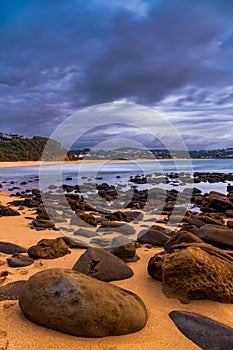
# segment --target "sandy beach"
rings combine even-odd
[[[105,159],[101,160],[102,159],[95,159],[97,160],[91,159],[86,158],[82,160],[72,161],[65,161],[63,162],[59,161],[43,162],[43,166],[44,165],[63,164],[73,164],[92,163],[113,162],[140,162],[147,161],[152,162],[169,161],[186,160],[188,159],[181,158],[172,158],[174,159],[168,158],[162,158],[164,159],[157,158],[151,159],[145,158],[141,158],[126,160],[109,159]],[[42,162],[40,161],[19,161],[17,162],[0,162],[0,168],[23,167],[26,166],[41,166]],[[206,158],[198,159],[200,158],[194,159],[189,159],[188,160],[188,161],[195,160],[202,160],[204,161],[209,160],[213,160],[210,158]]]
[[[161,289],[161,283],[151,278],[147,272],[147,262],[157,252],[161,251],[161,248],[148,248],[143,245],[136,250],[141,259],[135,263],[128,263],[134,272],[134,276],[128,279],[112,283],[136,293],[145,303],[149,315],[146,327],[137,333],[122,336],[90,339],[71,336],[36,325],[25,318],[18,305],[18,301],[0,301],[0,331],[6,332],[7,345],[1,349],[18,350],[26,349],[31,350],[43,349],[48,350],[60,349],[65,350],[77,349],[92,350],[130,350],[175,349],[184,350],[200,349],[194,343],[183,336],[169,317],[168,313],[173,310],[184,310],[202,314],[233,327],[233,305],[220,303],[207,300],[193,301],[188,304],[181,304],[178,300],[166,298]],[[0,240],[15,243],[28,248],[43,238],[54,238],[61,236],[61,232],[52,230],[36,231],[30,228],[27,216],[35,217],[35,210],[26,208],[22,211],[20,216],[10,217],[0,217]],[[0,271],[8,271],[9,274],[3,284],[18,280],[27,279],[32,275],[41,270],[56,267],[71,268],[84,251],[83,249],[72,249],[71,254],[52,260],[36,260],[31,266],[18,268],[9,268],[6,262],[7,255],[0,253]],[[0,201],[3,205],[12,200],[7,193],[0,192]]]
[[[49,162],[33,161],[28,161],[8,162],[0,162],[0,168],[6,168],[19,167],[34,166],[62,164],[73,164],[92,163],[112,162],[127,162],[132,161],[130,162],[151,161],[160,161],[161,159],[148,159],[140,158],[132,160],[122,160],[106,159],[100,160],[102,159],[93,160],[95,159],[87,159],[89,158],[81,160],[73,161],[53,161]],[[164,160],[169,160],[167,159],[162,159]]]

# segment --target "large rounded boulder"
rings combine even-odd
[[[144,303],[136,294],[111,284],[97,280],[93,278],[72,270],[55,268],[42,271],[32,276],[24,285],[19,300],[19,304],[25,316],[29,319],[37,324],[69,334],[84,337],[99,337],[121,335],[135,332],[141,329],[145,326],[147,319],[147,312]]]

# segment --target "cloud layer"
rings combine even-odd
[[[37,134],[49,136],[64,119],[81,108],[97,104],[122,100],[141,104],[152,107],[165,116],[175,125],[187,143],[188,147],[207,147],[233,146],[231,139],[232,129],[233,83],[233,2],[229,0],[165,0],[117,0],[109,2],[102,0],[33,0],[2,0],[0,4],[0,111],[1,131],[17,132],[30,136]],[[201,132],[204,128],[206,135]]]

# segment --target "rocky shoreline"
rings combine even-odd
[[[133,341],[133,334],[140,339],[141,332],[145,335],[159,320],[152,308],[165,306],[167,317],[178,308],[190,312],[191,326],[188,337],[193,343],[185,338],[180,331],[185,335],[185,322],[181,323],[182,313],[172,318],[177,341],[185,350],[185,343],[191,349],[197,348],[195,344],[200,345],[195,336],[194,320],[201,320],[203,315],[209,317],[202,329],[206,332],[206,349],[210,349],[208,338],[221,328],[221,324],[213,324],[212,318],[232,328],[233,275],[233,189],[231,185],[227,186],[227,194],[217,192],[213,190],[208,193],[202,193],[198,188],[186,189],[180,193],[177,189],[167,190],[156,188],[141,190],[136,187],[144,181],[143,176],[129,179],[135,184],[131,193],[124,191],[123,195],[127,198],[127,205],[121,210],[115,210],[109,205],[107,210],[102,207],[103,200],[107,203],[114,203],[120,195],[115,187],[106,183],[96,184],[97,196],[84,199],[80,193],[78,186],[63,184],[62,197],[57,196],[62,191],[51,184],[48,193],[42,194],[38,188],[22,190],[10,195],[0,192],[0,221],[2,236],[0,244],[0,298],[3,317],[6,310],[13,308],[20,316],[20,308],[30,321],[72,335],[90,338],[103,337],[99,343],[89,343],[89,348],[97,349],[111,337],[110,347],[118,349],[119,335],[126,337],[126,342]],[[194,183],[206,181],[210,183],[232,181],[232,174],[217,174],[195,173]],[[3,349],[18,349],[8,332],[1,326]],[[229,327],[226,332],[231,335],[218,340],[225,345],[224,349],[231,349],[233,329]],[[24,231],[20,237],[13,234],[12,224],[17,223]],[[153,293],[161,293],[158,298],[162,304],[152,305]],[[119,349],[127,349],[127,345],[123,340]],[[151,341],[149,345],[145,343],[141,348],[150,350]],[[204,309],[208,299],[212,310]],[[177,180],[176,174],[172,174],[168,181]],[[126,288],[129,292],[128,296],[120,296]],[[185,205],[189,197],[191,210]],[[163,339],[161,350],[169,340]],[[146,288],[141,291],[140,279]],[[167,318],[165,327],[172,327]],[[42,200],[45,196],[47,204],[45,208]],[[92,292],[80,293],[83,288]],[[158,335],[154,336],[152,340],[158,342]],[[112,284],[117,285],[113,290],[109,289]],[[50,299],[43,299],[47,292]],[[72,342],[66,338],[68,342],[67,350]],[[100,290],[105,290],[105,294],[101,296]],[[47,285],[44,291],[39,286]],[[229,314],[225,322],[222,317]],[[219,305],[222,314],[218,314]],[[86,311],[91,307],[92,313]]]

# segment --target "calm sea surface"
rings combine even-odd
[[[140,161],[118,162],[113,162],[74,164],[67,164],[63,165],[63,171],[64,175],[75,175],[79,171],[86,174],[91,174],[97,171],[103,175],[105,174],[103,173],[120,175],[125,173],[134,175],[135,174],[144,172],[151,173],[159,171],[168,172],[189,172],[189,170],[203,172],[216,172],[233,173],[233,159],[211,159],[209,160],[192,160],[188,161],[184,160],[168,160]],[[10,178],[28,176],[39,176],[39,167],[29,166],[25,167],[0,168],[0,178],[2,179],[6,177]],[[52,165],[46,167],[49,169],[54,170],[57,166]]]
[[[10,185],[14,187],[21,186],[22,189],[22,182],[27,181],[27,187],[39,187],[39,177],[43,176],[43,181],[49,184],[58,184],[61,179],[63,183],[78,184],[97,179],[97,182],[108,182],[109,184],[124,183],[132,176],[139,174],[141,175],[154,174],[157,176],[174,172],[191,174],[194,172],[214,172],[233,173],[233,159],[216,159],[212,160],[167,160],[116,162],[103,162],[76,164],[55,165],[45,166],[40,169],[40,167],[23,167],[1,168],[0,171],[0,183],[2,183],[4,189],[8,190]],[[226,184],[215,184],[215,189],[225,191]],[[206,184],[203,184],[204,188],[205,189]],[[9,184],[14,181],[14,183]]]

